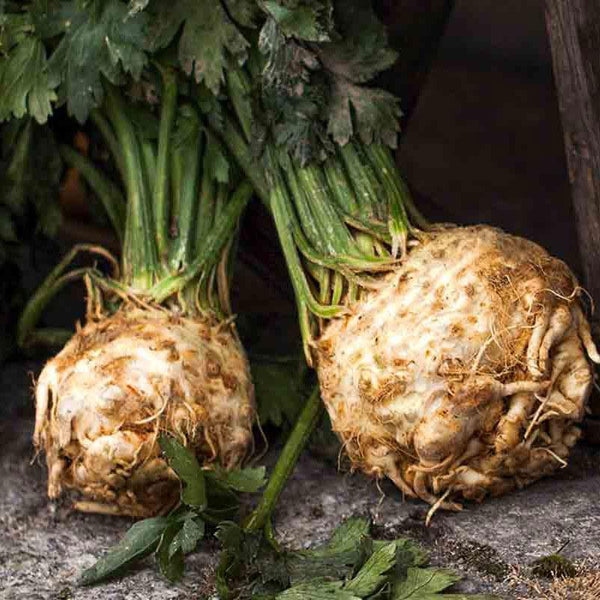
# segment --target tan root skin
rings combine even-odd
[[[239,466],[252,445],[252,425],[255,413],[253,388],[245,354],[231,326],[187,318],[177,318],[160,309],[120,310],[113,316],[90,323],[76,333],[60,353],[45,365],[36,386],[36,417],[34,443],[45,449],[49,472],[48,496],[56,499],[64,488],[77,489],[86,498],[74,506],[83,511],[138,516],[150,516],[165,512],[178,500],[179,482],[161,455],[157,440],[159,432],[171,433],[193,450],[204,465],[215,461],[227,468]]]
[[[583,418],[594,377],[589,359],[599,360],[578,299],[580,288],[567,266],[533,243],[488,227],[446,229],[423,239],[381,289],[373,292],[353,307],[350,315],[330,322],[317,344],[317,364],[323,399],[353,467],[377,477],[388,476],[407,496],[418,497],[437,507],[459,509],[456,498],[481,500],[488,494],[497,495],[525,485],[564,466],[570,450],[581,434],[576,425]]]

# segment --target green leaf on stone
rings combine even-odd
[[[439,594],[462,579],[462,577],[450,571],[443,569],[410,567],[407,572],[406,578],[395,582],[389,599],[394,600],[497,600],[497,597],[490,595],[450,594]]]
[[[290,553],[287,559],[287,563],[291,581],[294,584],[320,577],[333,577],[341,579],[351,576],[356,567],[360,566],[372,551],[372,541],[369,535],[370,524],[367,519],[360,517],[355,517],[346,520],[334,531],[329,541],[321,546],[307,550]]]
[[[361,597],[365,597],[374,593],[386,582],[386,573],[391,569],[395,562],[397,546],[395,542],[389,542],[374,552],[368,559],[359,571],[349,582],[345,584],[344,589],[352,592]]]
[[[79,585],[89,585],[121,573],[127,567],[132,563],[146,556],[155,550],[162,536],[169,524],[169,520],[165,517],[155,517],[135,523],[128,531],[120,542],[108,551],[106,555],[100,559],[91,567],[83,571],[79,579]]]
[[[170,542],[168,552],[169,558],[173,557],[180,550],[184,555],[193,551],[196,547],[198,542],[203,539],[205,532],[205,523],[200,517],[188,518],[184,520],[183,525]]]
[[[393,599],[398,600],[425,598],[429,595],[442,591],[453,585],[459,581],[461,577],[449,571],[441,569],[412,567],[408,569],[406,579],[398,583],[394,586]]]
[[[328,581],[324,579],[317,579],[305,582],[295,585],[276,596],[277,600],[359,600],[360,596],[355,595],[350,591],[343,589],[343,582],[339,581]]]

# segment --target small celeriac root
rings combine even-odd
[[[527,484],[565,466],[569,451],[580,435],[577,424],[583,417],[594,379],[590,361],[600,361],[578,299],[581,289],[567,266],[533,243],[489,227],[451,228],[424,235],[395,272],[383,278],[387,285],[364,295],[348,314],[331,320],[316,344],[317,366],[323,399],[353,467],[376,477],[388,476],[409,497],[417,496],[437,508],[458,509],[457,498],[481,501],[488,495],[499,495]]]
[[[36,416],[34,444],[45,449],[49,473],[48,496],[58,498],[65,488],[79,491],[85,497],[74,505],[80,510],[141,517],[162,514],[176,503],[179,495],[179,480],[160,453],[157,436],[165,431],[194,450],[202,464],[217,462],[226,468],[239,466],[252,445],[252,425],[255,413],[253,388],[245,355],[232,326],[202,318],[181,317],[158,308],[130,306],[123,306],[116,314],[87,324],[77,332],[60,353],[45,365],[36,386]]]

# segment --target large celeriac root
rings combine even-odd
[[[46,364],[37,382],[35,394],[36,402],[35,444],[45,450],[48,467],[48,496],[56,499],[64,488],[78,490],[85,497],[74,506],[84,511],[137,516],[149,516],[165,512],[178,500],[179,480],[161,455],[157,439],[160,432],[170,433],[195,452],[202,464],[216,462],[227,468],[238,467],[252,446],[252,428],[255,412],[253,387],[245,354],[231,325],[202,319],[182,318],[159,308],[123,308],[113,316],[90,322],[75,334],[60,353]]]
[[[322,396],[353,467],[377,477],[388,476],[407,496],[418,497],[437,507],[459,510],[458,498],[481,500],[488,494],[497,495],[527,484],[566,465],[568,453],[581,434],[576,424],[582,420],[593,382],[591,361],[600,362],[578,299],[581,291],[568,267],[534,243],[484,226],[448,229],[426,236],[381,288],[354,305],[350,315],[334,319],[324,330],[316,349]]]

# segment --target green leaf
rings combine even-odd
[[[241,527],[236,523],[228,521],[220,523],[215,534],[215,536],[221,543],[226,550],[237,550],[241,545],[244,538],[244,533]]]
[[[303,165],[313,160],[322,160],[325,156],[325,150],[329,149],[326,133],[323,128],[322,118],[328,99],[329,92],[327,82],[318,72],[321,66],[314,51],[291,38],[285,36],[274,19],[270,17],[261,28],[258,48],[266,57],[266,63],[262,72],[262,110],[255,115],[255,127],[258,137],[265,135],[265,131],[271,130],[276,146],[282,146]]]
[[[284,362],[278,362],[267,360],[251,360],[251,367],[258,407],[259,419],[263,425],[269,422],[280,428],[285,422],[293,424],[303,404],[303,398],[298,383],[301,367],[300,360],[292,360]]]
[[[264,0],[262,5],[266,12],[270,15],[280,28],[284,35],[306,41],[317,42],[329,41],[333,28],[333,5],[331,0],[312,0],[308,2],[301,2],[294,5],[284,5],[275,0]]]
[[[171,544],[184,525],[178,522],[170,524],[163,533],[156,551],[156,557],[161,574],[171,582],[176,582],[182,577],[184,569],[183,551],[180,547],[171,552]]]
[[[154,550],[169,524],[167,517],[157,517],[144,520],[134,524],[125,535],[123,539],[91,567],[85,570],[81,575],[79,581],[80,585],[89,585],[115,575],[119,573],[133,562],[146,556]]]
[[[370,144],[375,141],[380,141],[392,148],[397,147],[397,133],[399,129],[399,120],[402,114],[399,105],[399,100],[392,94],[384,90],[367,88],[359,86],[341,78],[336,78],[332,86],[332,94],[328,111],[328,132],[337,144],[345,145],[356,133],[364,144]]]
[[[245,27],[251,28],[256,26],[256,23],[261,13],[255,1],[256,0],[224,0],[228,13],[230,14],[234,21]]]
[[[197,83],[204,82],[213,93],[217,94],[224,80],[225,70],[229,68],[231,63],[243,64],[247,58],[249,43],[231,19],[221,3],[213,0],[176,0],[169,2],[160,0],[153,5],[154,15],[150,33],[151,47],[156,48],[166,47],[182,27],[178,45],[178,55],[181,66],[188,75],[192,75]],[[238,5],[237,16],[247,16],[248,12]]]
[[[228,158],[221,150],[221,146],[212,139],[212,134],[209,134],[207,144],[203,158],[203,168],[206,172],[211,174],[214,180],[220,183],[229,183],[229,178],[230,166]]]
[[[52,112],[52,103],[58,99],[48,74],[46,52],[42,41],[32,36],[26,36],[8,52],[7,56],[0,60],[0,88],[3,92],[0,96],[0,122],[11,117],[21,118],[27,114],[32,116],[41,124],[45,123]]]
[[[494,600],[495,596],[487,595],[447,594],[441,594],[437,593],[445,590],[453,585],[461,579],[461,576],[445,569],[409,567],[405,579],[395,582],[390,599],[393,600]]]
[[[221,542],[223,549],[221,554],[220,563],[216,573],[218,585],[227,587],[226,583],[227,579],[238,576],[245,570],[250,570],[256,561],[261,549],[262,532],[246,532],[236,523],[229,521],[222,521],[217,527],[215,537]]]
[[[214,468],[205,472],[207,478],[216,480],[221,484],[230,489],[235,491],[253,493],[259,491],[266,483],[266,467],[262,467],[226,470],[219,466],[215,466]]]
[[[86,120],[91,109],[100,105],[103,98],[102,75],[115,84],[119,83],[124,73],[129,73],[135,80],[139,79],[148,59],[145,52],[147,15],[143,12],[129,14],[128,6],[119,0],[91,0],[86,10],[82,10],[78,0],[63,2],[60,10],[52,18],[62,23],[62,38],[49,60],[49,70],[52,82],[60,84],[59,91],[61,96],[66,99],[68,110],[80,123]]]
[[[372,552],[372,542],[369,536],[370,525],[368,520],[360,517],[354,517],[347,520],[336,529],[327,543],[321,546],[307,550],[295,552],[288,555],[287,562],[291,580],[293,584],[319,577],[334,577],[342,579],[350,575],[364,560]]]
[[[202,83],[192,87],[191,95],[194,99],[202,114],[204,120],[210,127],[213,131],[221,131],[223,126],[224,118],[223,120],[224,108],[220,100]]]
[[[205,532],[205,523],[200,517],[185,519],[181,528],[173,538],[169,545],[168,554],[170,558],[180,551],[185,555],[191,552],[195,549],[198,542],[203,539]]]
[[[355,576],[349,582],[345,584],[344,589],[352,592],[361,597],[364,597],[374,593],[377,589],[383,585],[386,580],[386,573],[391,569],[395,562],[397,547],[395,542],[391,542],[383,546],[373,553]]]
[[[337,25],[342,38],[335,43],[319,45],[318,56],[331,76],[331,96],[327,111],[327,131],[339,145],[345,145],[356,133],[366,145],[379,140],[391,147],[396,147],[401,113],[398,98],[383,90],[362,85],[393,65],[398,54],[389,48],[385,28],[377,19],[370,4],[357,0],[336,0]]]
[[[269,16],[260,31],[259,48],[267,60],[262,72],[262,109],[255,119],[257,139],[265,138],[269,130],[276,145],[282,147],[302,165],[324,159],[333,151],[334,143],[343,145],[356,136],[365,144],[377,141],[395,148],[401,113],[398,98],[384,90],[368,86],[370,81],[394,63],[397,55],[389,46],[384,26],[378,21],[371,4],[362,0],[335,0],[331,2],[314,2],[269,0],[262,3]],[[318,28],[319,16],[329,15],[332,4],[334,8],[335,30],[327,17]]]
[[[403,600],[408,598],[415,599],[442,591],[459,581],[461,577],[449,571],[441,569],[412,567],[408,569],[406,579],[394,585],[393,600]]]
[[[322,44],[318,46],[318,55],[326,67],[332,74],[357,83],[365,83],[371,80],[381,72],[392,66],[397,58],[397,52],[390,48],[385,27],[378,19],[372,7],[372,3],[361,0],[335,0],[336,30],[340,37],[331,44]]]
[[[159,438],[159,443],[162,450],[168,458],[169,465],[176,473],[183,483],[184,487],[181,498],[184,503],[201,511],[205,509],[207,504],[205,481],[204,474],[195,455],[190,449],[186,448],[173,438],[163,434]]]
[[[349,550],[355,547],[361,540],[369,535],[370,527],[370,520],[364,517],[352,517],[347,519],[335,529],[324,551],[331,552],[341,552]]]
[[[405,577],[409,567],[423,566],[427,561],[429,556],[413,541],[406,538],[400,538],[392,541],[396,546],[396,562],[394,570],[396,576],[401,577]],[[382,540],[374,540],[373,545],[374,551],[377,551],[389,542]]]
[[[342,588],[343,583],[340,581],[329,581],[322,579],[315,579],[315,580],[304,582],[296,585],[275,596],[279,600],[358,600],[361,598],[355,595],[351,592]]]

